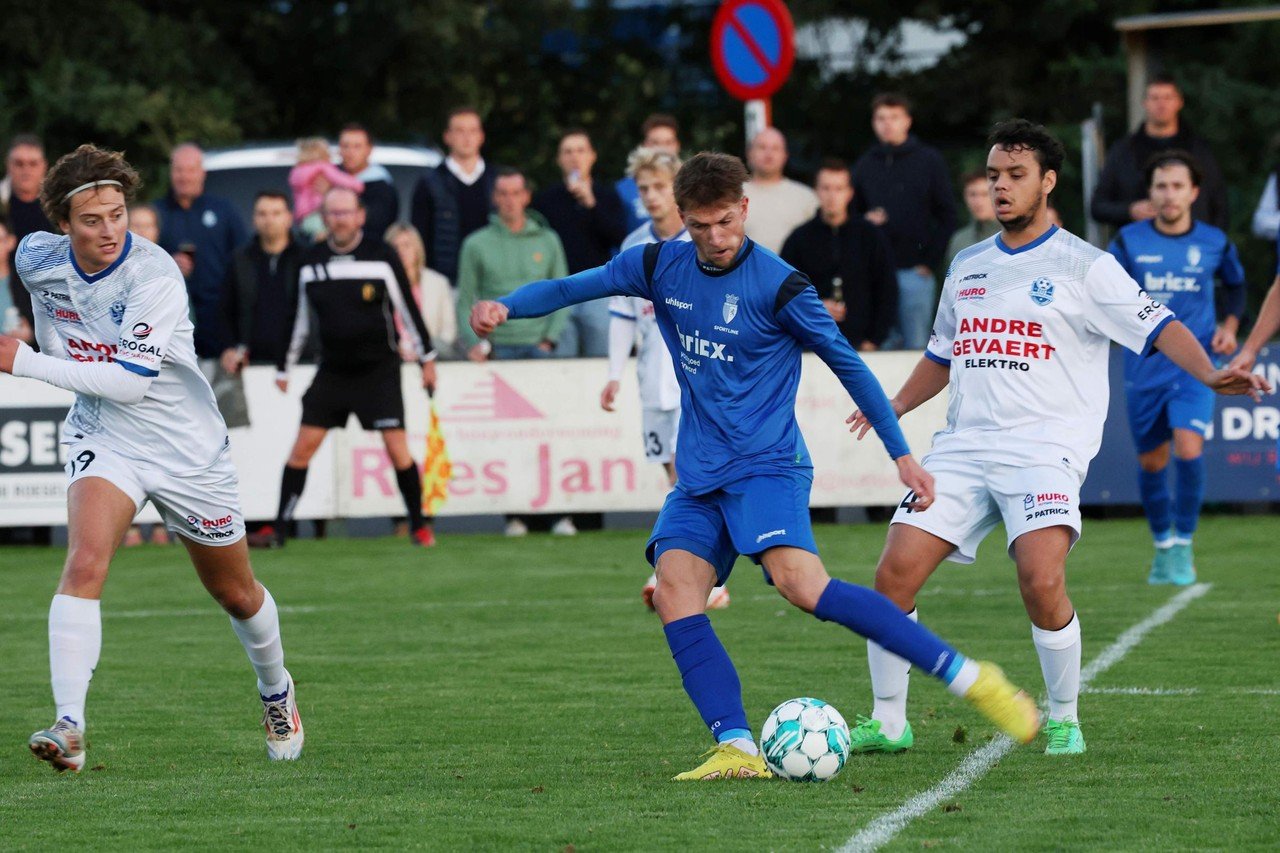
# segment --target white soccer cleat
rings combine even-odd
[[[727,608],[730,604],[730,596],[726,586],[716,586],[711,592],[708,598],[706,606],[708,610],[717,610]]]
[[[512,518],[506,524],[504,530],[504,535],[508,537],[522,537],[528,535],[528,527],[523,521],[517,518]]]
[[[50,763],[53,768],[59,772],[70,770],[78,774],[85,764],[85,742],[83,730],[76,725],[66,716],[55,722],[50,728],[34,732],[29,739],[29,748],[36,757]]]
[[[269,758],[274,761],[298,759],[302,751],[304,740],[304,733],[297,706],[295,686],[292,677],[286,673],[287,686],[284,692],[270,696],[261,696],[264,708],[263,723],[266,733],[266,745]]]

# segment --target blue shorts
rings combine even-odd
[[[1128,389],[1126,397],[1130,430],[1138,453],[1150,452],[1171,439],[1173,429],[1185,429],[1204,435],[1213,421],[1215,405],[1214,392],[1205,386],[1188,378],[1162,387],[1146,389]]]
[[[655,568],[663,552],[670,550],[686,550],[709,562],[715,568],[718,584],[724,584],[738,556],[746,555],[759,565],[763,551],[780,546],[796,547],[817,554],[809,513],[809,499],[813,473],[806,468],[793,472],[768,473],[742,479],[707,494],[691,495],[676,487],[667,497],[646,547],[646,557]]]

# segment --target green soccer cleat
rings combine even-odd
[[[1171,574],[1173,569],[1172,554],[1174,546],[1161,547],[1157,546],[1148,577],[1148,583],[1152,585],[1159,585],[1173,583]]]
[[[694,769],[674,776],[672,781],[703,781],[729,779],[747,779],[751,778],[768,779],[774,777],[761,755],[752,756],[727,743],[722,743],[702,755],[707,759]]]
[[[1086,744],[1078,722],[1068,717],[1062,721],[1048,720],[1043,728],[1048,740],[1048,744],[1045,750],[1045,755],[1056,755],[1081,754],[1086,752]]]
[[[1168,550],[1169,554],[1169,568],[1166,582],[1181,586],[1188,586],[1194,583],[1196,579],[1191,543],[1179,544],[1172,545]]]
[[[900,738],[891,739],[881,733],[882,722],[858,714],[854,727],[850,731],[851,753],[895,753],[903,751],[913,746],[914,740],[912,730],[908,722]]]
[[[1030,743],[1035,737],[1040,727],[1040,713],[1034,701],[1025,693],[1009,682],[1000,667],[991,662],[979,661],[979,676],[963,697],[1013,740],[1025,744]]]

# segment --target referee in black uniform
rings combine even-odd
[[[365,211],[357,193],[336,187],[326,194],[321,211],[329,239],[306,250],[300,259],[290,342],[285,357],[278,362],[277,385],[283,393],[288,387],[288,372],[304,349],[314,319],[320,342],[320,362],[314,381],[304,396],[300,430],[283,472],[278,514],[275,529],[257,537],[256,544],[280,546],[304,487],[309,463],[329,429],[343,427],[353,412],[365,430],[379,430],[394,468],[410,521],[411,541],[424,546],[434,545],[433,527],[422,516],[420,474],[408,447],[405,430],[396,314],[421,363],[423,388],[432,391],[436,382],[435,351],[396,252],[377,235],[364,235]]]

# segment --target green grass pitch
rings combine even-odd
[[[76,846],[101,849],[385,847],[389,848],[574,850],[733,849],[836,849],[869,821],[936,784],[994,730],[928,677],[914,676],[910,712],[918,746],[904,755],[855,757],[833,783],[805,785],[771,781],[676,785],[668,777],[693,765],[710,740],[683,692],[656,619],[640,605],[643,532],[585,534],[573,539],[452,536],[427,553],[395,540],[307,541],[255,557],[255,567],[281,606],[288,664],[297,682],[308,744],[300,762],[277,766],[266,761],[252,672],[224,616],[203,592],[179,548],[142,547],[119,554],[104,599],[104,650],[88,701],[90,759],[80,778],[59,777],[25,750],[28,733],[51,722],[45,619],[63,553],[55,549],[0,550],[0,850]],[[966,791],[907,826],[888,849],[1274,849],[1280,842],[1277,778],[1280,711],[1280,518],[1208,517],[1196,542],[1201,579],[1214,586],[1099,677],[1080,705],[1090,752],[1079,758],[1046,758],[1041,745],[1016,749]],[[871,707],[863,640],[790,608],[743,559],[730,585],[734,604],[712,618],[739,669],[753,726],[781,699],[810,694],[831,702],[849,719]],[[1043,684],[1001,532],[996,531],[973,567],[944,567],[920,600],[921,619],[967,653],[1000,662],[1014,680],[1039,693]],[[1149,543],[1140,521],[1089,522],[1068,567],[1068,585],[1082,617],[1085,663],[1176,593],[1145,584]],[[885,526],[819,527],[818,540],[833,575],[869,583]]]

